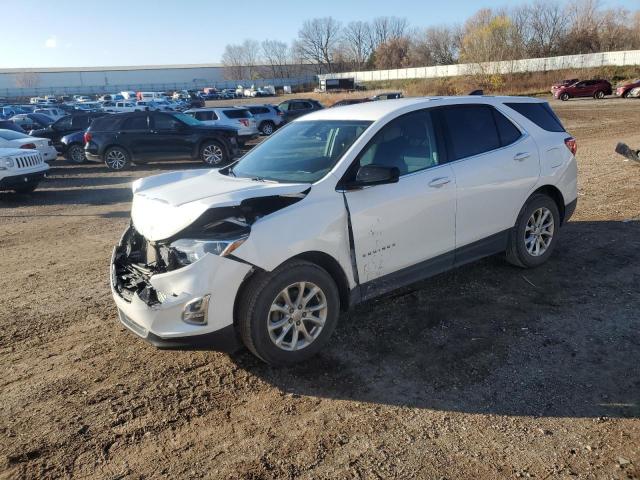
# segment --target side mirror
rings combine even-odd
[[[360,167],[356,175],[355,181],[346,184],[348,189],[355,189],[367,186],[395,183],[399,181],[400,172],[398,168],[379,165],[365,165]]]

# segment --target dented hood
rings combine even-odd
[[[133,185],[132,221],[137,231],[150,241],[157,241],[171,237],[191,224],[207,210],[211,208],[239,205],[243,200],[276,195],[295,195],[309,188],[308,184],[279,183],[256,181],[246,178],[236,178],[220,174],[217,170],[206,170],[202,169],[168,173],[136,180]]]

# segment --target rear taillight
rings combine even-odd
[[[576,139],[572,137],[569,137],[564,140],[565,144],[570,151],[575,156],[577,152],[577,143]]]
[[[92,139],[92,134],[89,132],[85,132],[84,135],[84,142],[85,144],[90,142]]]
[[[239,122],[246,127],[250,126],[249,125],[249,120],[247,119],[239,119]]]
[[[28,144],[24,144],[19,148],[24,149],[35,149],[37,148],[35,144],[33,143],[26,143]]]
[[[284,116],[284,112],[280,110],[277,110],[277,115],[280,116]]]

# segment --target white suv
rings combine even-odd
[[[290,364],[307,358],[323,348],[335,327],[341,310],[395,289],[477,259],[502,252],[510,262],[520,267],[535,267],[548,260],[557,243],[560,228],[574,212],[577,196],[576,144],[545,101],[530,98],[474,96],[391,100],[317,111],[285,126],[234,164],[219,170],[195,170],[169,173],[139,180],[133,184],[132,223],[113,252],[111,272],[112,290],[123,325],[160,347],[203,344],[230,350],[238,337],[258,357],[271,364]]]
[[[39,183],[45,176],[50,167],[43,159],[40,153],[36,150],[9,148],[0,148],[0,190],[12,190],[18,193],[31,193],[36,189]]]

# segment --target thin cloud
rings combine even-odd
[[[56,48],[57,46],[57,37],[54,35],[48,38],[47,38],[44,44],[45,47],[48,48]]]

